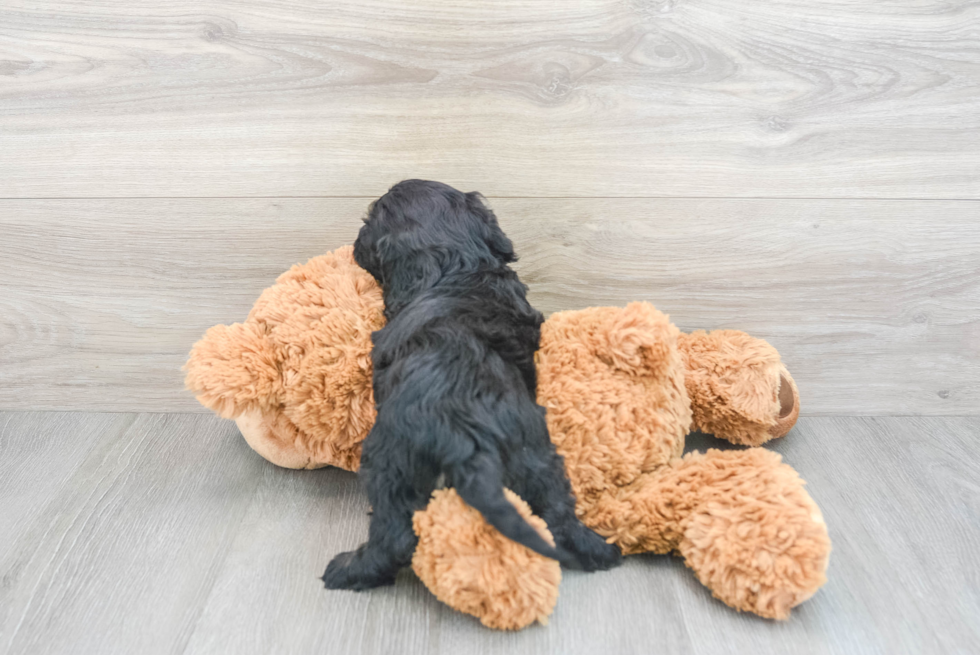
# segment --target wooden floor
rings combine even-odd
[[[324,591],[318,577],[333,554],[357,545],[367,535],[367,503],[352,474],[335,469],[292,471],[276,468],[250,451],[231,422],[197,414],[0,413],[0,603],[0,653],[38,655],[44,653],[365,653],[507,653],[754,653],[975,653],[980,640],[980,481],[980,418],[804,418],[790,435],[772,446],[801,472],[828,521],[834,547],[826,586],[782,624],[736,613],[712,598],[680,561],[666,556],[635,556],[612,573],[565,573],[558,605],[548,627],[535,626],[516,634],[497,633],[437,602],[409,570],[392,587],[363,593]],[[688,448],[721,447],[713,438],[694,434]]]

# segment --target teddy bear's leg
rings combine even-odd
[[[825,523],[818,507],[803,488],[803,482],[792,468],[780,462],[778,455],[760,448],[730,456],[721,468],[710,454],[702,456],[712,469],[744,469],[744,474],[734,473],[738,482],[734,485],[714,474],[710,483],[716,492],[710,493],[689,518],[677,549],[702,583],[711,589],[713,595],[732,607],[768,618],[786,619],[792,608],[810,598],[825,581],[831,546]]]
[[[511,630],[521,629],[535,622],[546,623],[557,602],[561,571],[559,563],[506,538],[486,521],[478,511],[465,504],[454,489],[437,490],[426,509],[415,513],[413,524],[419,540],[412,559],[413,570],[430,591],[441,601],[457,610],[477,617],[487,627]],[[507,499],[527,522],[552,546],[555,542],[542,519],[532,514],[530,507],[511,491],[504,489]]]
[[[831,545],[821,513],[794,469],[782,463],[778,454],[762,449],[754,448],[741,451],[690,453],[622,490],[620,497],[598,506],[586,522],[597,522],[599,532],[611,537],[628,553],[649,551],[661,553],[677,552],[715,596],[732,607],[769,618],[786,619],[791,608],[808,599],[824,583]]]
[[[771,439],[784,436],[794,425],[799,414],[800,402],[795,382],[781,361],[778,351],[765,341],[735,330],[719,330],[711,332],[699,331],[678,336],[678,345],[685,367],[685,383],[691,402],[694,423],[693,428],[742,445],[758,446]]]

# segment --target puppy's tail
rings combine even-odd
[[[566,567],[576,569],[580,567],[576,558],[563,549],[552,546],[533,528],[524,519],[504,495],[500,466],[489,457],[479,454],[452,468],[451,478],[456,491],[465,502],[479,511],[490,524],[506,537],[546,557],[557,560]]]

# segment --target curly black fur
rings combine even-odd
[[[508,264],[517,260],[512,245],[477,192],[465,194],[438,182],[410,180],[399,183],[372,205],[355,244],[354,259],[382,284],[388,324],[373,335],[374,393],[378,411],[376,423],[364,443],[360,470],[373,508],[368,541],[356,550],[336,556],[322,577],[328,588],[362,589],[392,583],[398,570],[409,563],[417,541],[412,528],[412,513],[425,507],[441,478],[504,535],[566,565],[591,570],[608,568],[620,562],[620,552],[583,525],[575,516],[575,501],[562,459],[548,437],[544,408],[536,404],[535,358],[543,316],[526,301],[526,288]],[[505,501],[504,486],[518,493],[548,525],[558,547],[552,547]]]

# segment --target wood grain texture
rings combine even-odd
[[[576,655],[600,652],[706,654],[732,653],[873,654],[971,653],[980,639],[980,561],[975,546],[980,536],[980,461],[975,446],[980,435],[980,418],[807,418],[773,447],[808,480],[808,489],[826,516],[834,546],[826,586],[782,623],[735,612],[713,599],[678,558],[633,556],[618,570],[596,574],[565,572],[558,604],[549,624],[514,633],[493,632],[437,602],[408,570],[393,587],[361,593],[325,591],[317,578],[333,554],[356,545],[367,535],[367,503],[352,474],[333,469],[294,471],[275,468],[251,452],[229,423],[207,415],[0,414],[0,486],[16,475],[46,475],[48,491],[35,497],[0,494],[0,527],[21,515],[0,556],[0,652],[7,655],[59,653],[307,653],[311,652],[506,655],[548,652]],[[703,435],[691,435],[687,448],[733,447]]]
[[[12,540],[5,541],[0,562],[0,653],[133,653],[180,652],[209,593],[254,492],[262,467],[258,458],[228,455],[242,449],[241,439],[234,425],[193,415],[149,415],[31,414],[26,416],[3,415],[0,444],[30,441],[34,449],[19,449],[0,460],[0,480],[20,468],[33,471],[39,485],[59,484],[61,490],[43,504],[25,497],[33,486],[28,479],[16,482],[21,498],[4,495],[0,501],[0,524],[27,505],[34,520],[20,522]],[[87,450],[75,447],[76,431],[89,432],[97,423],[124,424],[124,429],[105,430],[92,440]]]
[[[124,414],[9,413],[0,415],[0,513],[0,558],[6,571],[17,568],[7,559],[12,553],[9,549],[19,537],[30,532],[50,509],[51,501],[72,490],[72,482],[90,450],[97,444],[117,440],[132,424],[134,416]],[[9,604],[0,600],[0,626],[7,625]],[[0,589],[0,599],[7,598],[4,594],[12,580],[4,577]]]
[[[522,257],[517,268],[531,289],[531,301],[546,313],[595,305],[621,305],[637,299],[653,302],[684,329],[738,328],[770,341],[779,349],[799,383],[805,415],[970,414],[980,412],[980,203],[973,201],[916,201],[673,199],[491,199],[492,204]],[[0,408],[135,411],[200,410],[183,388],[181,367],[191,346],[210,325],[243,320],[259,293],[289,266],[354,240],[368,201],[361,199],[121,199],[97,200],[0,201],[0,383]]]
[[[570,3],[553,0],[508,0],[491,4],[436,0],[407,3],[391,0],[196,2],[77,0],[5,0],[0,18],[0,197],[376,195],[405,176],[433,178],[498,196],[659,196],[980,198],[980,4],[939,0],[813,3],[806,0],[598,0]]]

